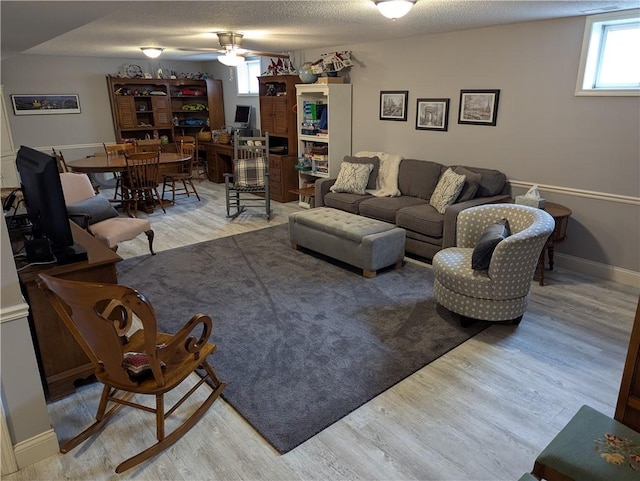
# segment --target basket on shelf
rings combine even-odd
[[[201,129],[197,134],[197,140],[201,142],[211,142],[212,140],[212,134],[211,130],[207,130]]]
[[[227,144],[229,143],[231,139],[231,135],[228,133],[220,133],[218,136],[218,143],[223,144]]]

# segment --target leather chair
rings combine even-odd
[[[475,320],[520,322],[525,311],[531,283],[543,248],[555,225],[553,217],[541,209],[515,204],[487,204],[466,209],[458,214],[456,246],[444,249],[435,254],[432,263],[435,280],[434,284],[436,301],[449,310],[462,316],[462,325],[467,325]],[[486,229],[502,219],[507,219],[511,232],[509,236],[498,242],[491,256],[487,270],[472,270],[473,252]]]

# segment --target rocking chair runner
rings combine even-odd
[[[234,146],[233,173],[224,173],[225,183],[227,217],[235,218],[243,212],[246,207],[260,207],[265,206],[266,210],[267,220],[270,220],[271,212],[270,206],[269,167],[269,137],[267,132],[264,137],[243,137],[236,135]],[[236,212],[231,215],[231,208],[235,208]],[[259,194],[263,196],[262,200],[254,194]]]
[[[218,379],[206,357],[217,349],[214,344],[207,342],[212,331],[212,320],[204,314],[196,314],[174,335],[156,332],[156,317],[153,307],[143,295],[128,287],[115,284],[100,284],[65,280],[40,273],[37,283],[51,304],[95,367],[95,375],[104,385],[96,417],[96,422],[62,446],[61,452],[66,453],[100,430],[115,413],[124,405],[156,414],[157,442],[146,449],[117,466],[116,472],[121,473],[155,456],[174,443],[194,426],[219,396],[227,384]],[[211,394],[181,425],[165,436],[164,421],[192,394],[208,380],[213,387]],[[175,388],[198,368],[204,369],[205,374],[187,393],[168,410],[164,410],[164,394]],[[155,395],[155,408],[130,401],[135,394]],[[193,330],[201,330],[199,337],[192,335]],[[108,403],[114,403],[108,411]]]

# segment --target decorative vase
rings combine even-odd
[[[313,63],[307,62],[300,67],[299,71],[299,77],[303,83],[315,83],[318,78],[318,75],[312,72],[311,68]]]

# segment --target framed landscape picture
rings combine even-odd
[[[25,94],[23,95],[11,95],[14,114],[18,116],[25,115],[39,115],[62,114],[80,114],[80,109],[79,98],[77,94]]]
[[[497,119],[497,113],[500,90],[460,90],[460,96],[459,117],[458,124],[469,124],[495,126]]]
[[[448,119],[450,99],[417,99],[416,120],[416,130],[426,130],[447,131],[448,127]]]
[[[386,120],[407,121],[407,105],[408,91],[380,91],[380,120]]]

